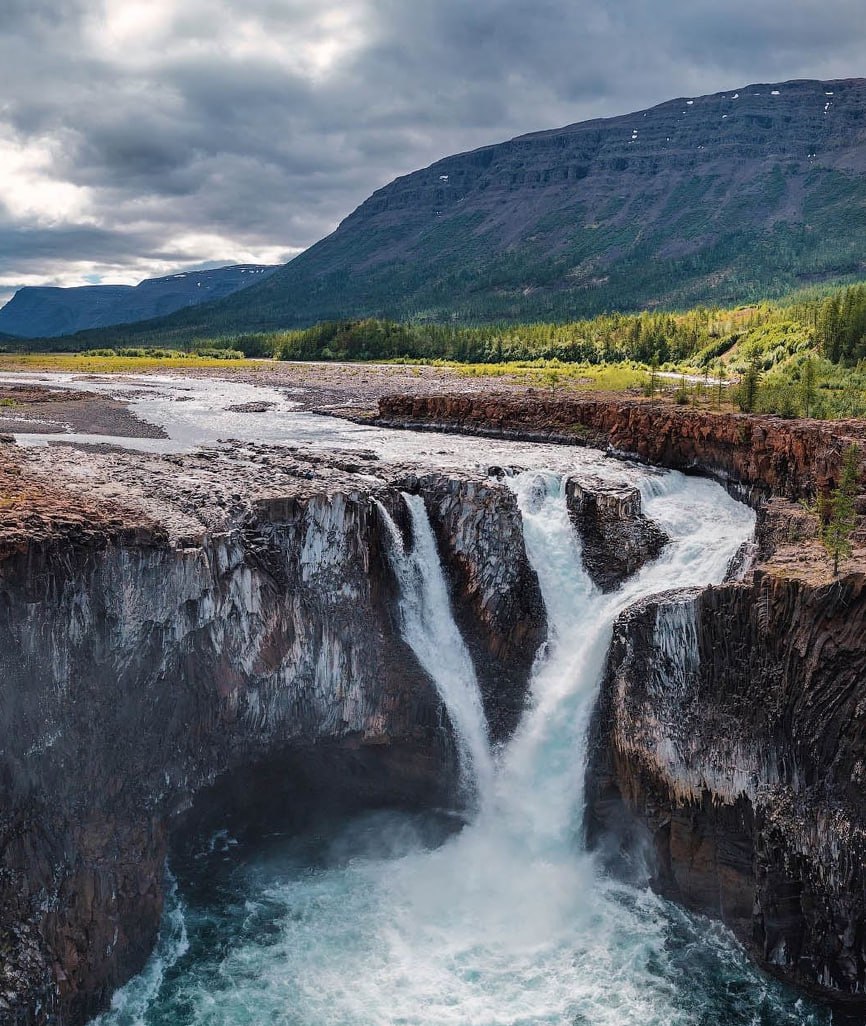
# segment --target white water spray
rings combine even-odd
[[[404,493],[403,497],[410,514],[412,524],[413,548],[407,552],[402,535],[385,507],[379,504],[379,510],[390,536],[389,558],[400,585],[400,609],[403,635],[423,667],[433,680],[449,714],[457,743],[462,785],[475,794],[479,807],[490,793],[494,774],[486,722],[477,679],[471,657],[455,622],[435,539],[423,499],[419,496]]]
[[[615,616],[630,603],[656,592],[722,580],[731,556],[753,528],[752,514],[711,483],[669,474],[655,479],[643,491],[646,511],[672,538],[661,557],[611,595],[601,595],[591,584],[581,564],[579,544],[569,521],[560,477],[531,473],[511,480],[523,518],[526,546],[547,607],[550,637],[533,673],[531,705],[494,774],[474,674],[453,620],[430,526],[420,499],[407,497],[416,543],[409,554],[387,514],[403,596],[402,611],[405,635],[447,702],[464,758],[488,796],[471,824],[432,850],[397,816],[354,825],[339,847],[353,854],[315,868],[277,872],[243,894],[244,917],[264,916],[274,927],[263,937],[243,935],[224,953],[202,955],[166,994],[151,1024],[184,1020],[194,1026],[252,1026],[264,1022],[304,1026],[689,1026],[697,1022],[766,1023],[771,1026],[821,1022],[778,995],[720,930],[697,924],[650,893],[606,880],[579,840],[586,726],[597,692]]]
[[[736,549],[753,525],[753,514],[707,480],[690,479],[679,473],[650,474],[640,483],[644,510],[672,539],[659,558],[607,596],[594,587],[582,565],[579,542],[569,519],[563,478],[529,471],[508,480],[521,511],[528,556],[538,576],[548,618],[550,638],[544,658],[539,661],[531,684],[533,704],[510,745],[500,773],[498,807],[507,816],[523,823],[540,844],[573,844],[580,834],[587,727],[595,702],[616,616],[636,600],[665,590],[720,581]]]

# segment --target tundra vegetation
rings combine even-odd
[[[227,366],[230,360],[238,371],[259,365],[250,360],[380,362],[423,364],[452,368],[460,375],[508,380],[553,391],[582,389],[627,390],[688,405],[774,414],[784,417],[846,418],[866,415],[866,283],[834,289],[813,289],[782,300],[732,308],[704,306],[681,312],[612,313],[565,323],[508,323],[466,326],[457,323],[397,322],[374,318],[330,321],[295,330],[240,334],[200,340],[181,349],[113,347],[87,350],[65,360],[57,358],[58,368],[110,371],[144,369],[156,360],[164,367]],[[40,343],[21,343],[29,346],[32,366],[50,366],[38,359]],[[16,366],[10,342],[0,366]]]

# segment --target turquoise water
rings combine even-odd
[[[511,892],[499,895],[482,876],[457,874],[479,841],[470,828],[454,836],[451,822],[431,814],[370,813],[347,821],[323,821],[296,837],[272,838],[267,845],[225,847],[224,837],[213,852],[175,865],[180,883],[165,920],[162,957],[174,963],[166,967],[153,960],[147,974],[121,995],[117,1011],[105,1019],[115,1025],[207,1026],[384,1026],[388,1024],[605,1024],[724,1026],[827,1026],[831,1019],[755,969],[722,927],[683,912],[645,890],[614,884],[585,864],[548,862],[532,877],[518,877]],[[478,914],[464,917],[467,900]]]
[[[100,1026],[656,1026],[827,1026],[831,1018],[756,970],[723,927],[679,910],[642,887],[611,881],[582,843],[582,791],[586,731],[615,617],[630,602],[668,588],[720,581],[737,546],[752,533],[753,515],[712,484],[671,474],[646,479],[645,509],[674,539],[661,558],[612,596],[601,596],[582,570],[578,545],[568,519],[559,475],[531,472],[511,480],[521,509],[528,554],[539,578],[552,633],[533,673],[531,702],[513,739],[500,751],[478,754],[485,733],[480,703],[465,689],[477,686],[460,658],[432,668],[431,675],[460,673],[461,687],[436,682],[461,731],[475,798],[466,824],[445,813],[382,812],[317,818],[292,833],[238,844],[224,831],[172,863],[176,876],[158,950],[144,974],[122,991]],[[405,583],[403,632],[422,662],[454,628],[430,552],[417,551]]]

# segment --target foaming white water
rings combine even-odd
[[[721,580],[732,554],[752,529],[752,515],[713,484],[669,474],[645,494],[647,511],[672,537],[663,555],[613,595],[602,596],[587,580],[559,477],[528,473],[511,481],[522,511],[528,556],[537,572],[550,621],[550,638],[533,674],[532,703],[495,773],[490,796],[471,824],[433,849],[405,818],[377,815],[350,827],[333,855],[317,866],[267,872],[265,880],[246,883],[243,924],[268,916],[273,928],[264,935],[250,928],[223,949],[199,958],[164,995],[149,1024],[327,1026],[686,1026],[699,1023],[790,1025],[818,1021],[775,995],[718,928],[701,927],[651,894],[606,880],[580,842],[584,739],[615,616],[630,602],[660,590]],[[396,527],[389,522],[406,601],[403,626],[438,673],[448,649],[461,652],[447,600],[429,525],[418,501],[410,501],[416,548],[407,555]],[[465,683],[470,680],[461,654],[451,673]]]
[[[423,667],[433,680],[449,714],[458,746],[461,780],[465,788],[474,793],[480,806],[491,791],[494,773],[486,722],[473,663],[453,616],[446,584],[434,536],[424,502],[420,496],[404,493],[403,498],[411,516],[413,543],[411,551],[407,551],[401,534],[387,510],[380,503],[379,510],[390,536],[389,558],[400,585],[400,605],[402,634]]]
[[[92,1026],[146,1026],[147,1014],[160,990],[167,972],[189,949],[189,944],[183,906],[178,894],[177,880],[170,871],[166,868],[166,884],[165,907],[157,948],[149,960],[145,970],[114,995],[110,1011],[94,1020]]]
[[[753,531],[754,515],[713,483],[676,473],[648,474],[641,486],[644,510],[672,539],[659,559],[645,567],[613,594],[603,595],[595,589],[581,565],[579,545],[569,519],[562,478],[528,472],[509,480],[522,513],[528,556],[538,576],[552,636],[532,682],[532,706],[511,743],[499,776],[498,805],[501,814],[524,826],[536,845],[572,845],[579,834],[586,735],[616,616],[639,598],[670,589],[720,581],[740,543]]]

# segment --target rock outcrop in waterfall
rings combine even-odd
[[[643,514],[640,491],[635,487],[612,484],[570,476],[566,482],[566,500],[571,518],[582,540],[582,557],[585,568],[596,585],[606,592],[612,591],[649,561],[657,557],[668,540],[663,531]]]

